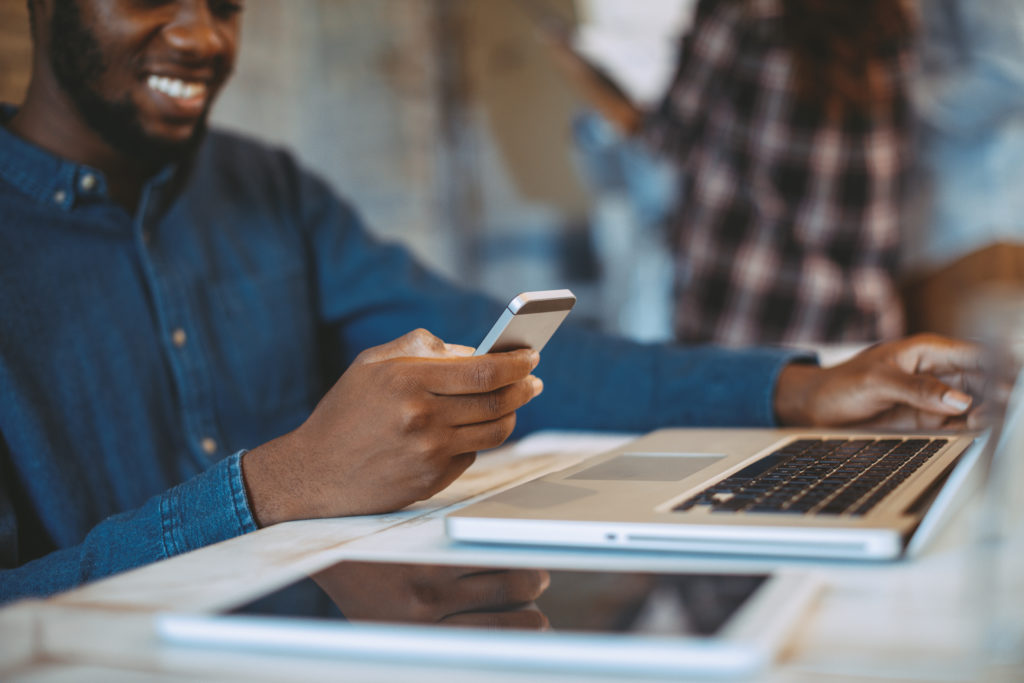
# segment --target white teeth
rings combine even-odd
[[[203,83],[191,83],[178,79],[154,75],[150,75],[147,80],[147,86],[154,90],[175,98],[186,99],[191,99],[205,94],[207,86]]]

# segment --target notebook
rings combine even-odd
[[[726,554],[876,560],[892,559],[919,551],[961,499],[981,455],[984,435],[973,433],[930,433],[898,434],[792,429],[662,429],[567,469],[522,484],[448,514],[445,529],[451,540],[471,542],[653,550]]]

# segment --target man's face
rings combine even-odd
[[[175,159],[192,149],[202,136],[213,99],[230,74],[236,58],[242,0],[55,0],[53,17],[49,25],[49,58],[58,83],[69,96],[89,127],[118,152],[132,158],[158,164]]]

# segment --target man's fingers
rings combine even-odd
[[[469,612],[450,615],[443,618],[440,623],[453,626],[469,626],[477,628],[494,629],[510,629],[544,631],[550,629],[550,624],[546,616],[538,608],[529,608],[509,611],[487,612]]]
[[[440,413],[450,416],[453,426],[460,426],[483,422],[490,422],[516,411],[542,392],[544,383],[538,378],[532,375],[524,379],[486,394],[452,395],[438,396],[434,398],[438,403]]]
[[[867,421],[857,424],[858,428],[877,430],[908,432],[927,432],[953,430],[958,431],[969,427],[968,417],[961,415],[943,415],[930,412],[925,412],[905,405],[892,408]]]
[[[455,356],[472,356],[475,351],[473,347],[463,345],[446,343],[445,346],[450,353]]]
[[[424,363],[416,370],[423,388],[435,394],[448,395],[484,394],[507,386],[525,378],[539,364],[539,353],[528,349],[523,349],[509,352],[489,354],[482,356],[440,359]]]
[[[548,628],[547,619],[531,604],[543,594],[550,584],[550,576],[547,571],[527,569],[509,569],[505,570],[472,572],[460,578],[457,584],[457,613],[445,617],[444,623],[482,626],[543,629]]]
[[[546,571],[529,569],[509,569],[503,570],[470,573],[460,578],[457,584],[458,606],[457,612],[500,609],[507,609],[533,602],[545,591],[550,583],[550,576]]]
[[[516,423],[515,413],[511,413],[496,420],[461,426],[456,428],[453,442],[458,450],[475,451],[487,450],[499,446],[511,435]]]
[[[877,391],[880,399],[897,404],[904,404],[919,410],[944,415],[959,415],[969,410],[973,400],[971,396],[958,389],[951,387],[937,378],[927,374],[907,374],[896,371],[885,375],[883,379],[872,387]]]
[[[428,467],[430,483],[427,494],[420,499],[425,499],[448,487],[472,465],[475,460],[477,451],[487,450],[498,447],[507,440],[515,428],[516,417],[514,411],[495,420],[456,427],[446,442],[444,449],[449,452],[455,451],[456,455],[449,457],[439,452],[431,455],[430,460],[436,464]]]
[[[978,397],[988,396],[990,389],[989,389],[990,379],[988,375],[982,372],[971,371],[971,372],[942,373],[937,375],[937,378],[949,386],[960,390],[973,396]]]
[[[936,335],[925,334],[912,337],[904,341],[905,346],[898,352],[898,364],[909,373],[926,373],[936,375],[960,372],[983,372],[986,366],[985,354],[982,348],[972,343],[947,338]]]
[[[413,357],[422,358],[439,358],[458,357],[468,355],[463,350],[469,348],[451,344],[447,344],[427,330],[421,328],[412,331],[390,342],[364,350],[356,359],[356,363],[372,363],[384,361],[396,358]]]

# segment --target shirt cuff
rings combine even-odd
[[[242,450],[222,460],[206,471],[164,493],[160,502],[160,511],[163,540],[168,556],[176,555],[254,531],[257,527],[248,503],[241,471],[241,457],[246,451]]]

